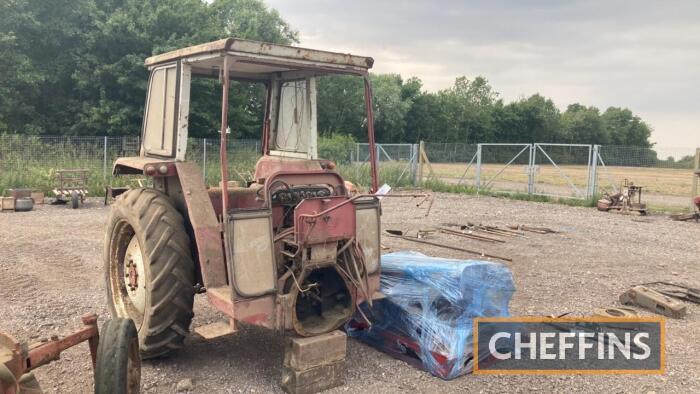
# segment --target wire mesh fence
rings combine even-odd
[[[487,190],[581,198],[592,198],[605,192],[614,191],[627,179],[645,187],[645,196],[653,205],[683,207],[688,205],[694,178],[695,148],[676,148],[542,144],[478,144],[425,142],[422,148],[436,178],[444,183],[475,186],[480,190]],[[101,195],[106,185],[128,184],[131,180],[123,177],[115,178],[111,175],[112,166],[117,157],[138,156],[141,142],[137,136],[102,137],[0,135],[0,195],[10,188],[27,187],[48,192],[54,188],[55,172],[60,169],[85,169],[90,171],[89,188],[92,195]],[[377,144],[376,153],[379,162],[380,182],[396,186],[407,186],[415,183],[420,153],[419,144]],[[370,180],[369,144],[357,143],[321,152],[324,158],[337,161],[339,170],[345,178],[359,185],[368,185]],[[256,140],[230,140],[227,149],[230,178],[241,182],[252,180],[254,165],[260,155],[260,142]],[[186,158],[200,166],[208,184],[213,185],[220,179],[219,140],[190,138]]]
[[[576,144],[447,144],[425,143],[425,149],[433,174],[441,181],[472,186],[479,190],[512,193],[522,193],[580,199],[592,199],[607,192],[615,192],[626,179],[644,187],[646,197],[651,206],[659,208],[680,209],[687,207],[691,196],[698,192],[692,191],[696,156],[695,148],[678,148],[580,145]]]
[[[600,146],[599,151],[597,177],[597,193],[616,192],[626,180],[642,187],[646,202],[653,206],[668,207],[680,207],[687,206],[697,191],[692,190],[693,186],[696,156],[696,148],[665,148],[661,147],[652,149],[639,147],[617,146]]]

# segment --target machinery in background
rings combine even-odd
[[[129,319],[114,319],[104,322],[100,334],[97,323],[97,315],[89,314],[82,317],[82,328],[64,337],[53,336],[33,344],[22,343],[10,335],[0,332],[0,394],[42,394],[41,386],[32,372],[36,369],[60,358],[62,352],[84,342],[88,342],[94,374],[96,394],[132,394],[140,392],[140,363],[137,333],[133,321]]]
[[[597,209],[600,211],[616,211],[622,214],[632,214],[647,215],[647,209],[646,204],[642,203],[642,186],[638,186],[626,179],[621,187],[619,192],[612,194],[606,193],[597,203]]]

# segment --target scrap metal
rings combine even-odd
[[[424,239],[421,239],[404,235],[402,231],[398,230],[386,230],[387,236],[402,239],[413,242],[444,248],[459,251],[465,252],[466,253],[478,255],[482,257],[491,258],[505,261],[512,262],[512,259],[505,257],[488,254],[482,251],[477,251],[459,247],[435,242],[428,241]]]
[[[23,376],[37,368],[59,359],[60,353],[83,342],[88,342],[93,368],[96,364],[99,338],[97,323],[97,314],[86,314],[82,318],[83,327],[76,332],[62,338],[55,336],[50,339],[29,345],[18,341],[8,334],[0,333],[0,393],[17,393],[17,386]]]
[[[460,236],[466,238],[487,242],[494,243],[505,243],[506,241],[502,239],[477,234],[470,231],[468,232],[453,230],[449,228],[445,227],[439,227],[439,231],[446,234]]]
[[[551,229],[552,228],[542,227],[537,227],[525,225],[521,225],[516,224],[507,226],[511,229],[515,230],[519,230],[536,233],[541,234],[554,234],[559,233],[559,231]]]
[[[682,300],[700,304],[700,289],[668,282],[658,281],[643,284],[643,286],[649,287],[658,292],[667,296],[676,298]]]
[[[646,215],[647,211],[646,204],[642,203],[642,193],[643,187],[635,185],[635,184],[627,179],[625,179],[620,191],[613,194],[605,193],[603,197],[597,202],[597,210],[606,212],[612,210],[624,214],[635,214]]]
[[[637,305],[645,308],[655,313],[675,318],[681,318],[686,315],[687,308],[682,302],[667,296],[648,287],[642,286],[634,286],[629,290],[620,295],[619,299],[622,304],[629,305]]]

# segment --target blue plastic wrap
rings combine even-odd
[[[473,370],[473,317],[502,317],[509,316],[508,306],[515,289],[511,272],[506,266],[494,262],[471,260],[456,260],[431,257],[415,252],[399,252],[384,255],[381,260],[381,290],[387,298],[375,301],[373,307],[364,304],[360,307],[372,324],[371,328],[358,312],[346,326],[348,334],[378,349],[428,371],[434,375],[446,379],[451,379]],[[480,351],[480,355],[488,353]]]

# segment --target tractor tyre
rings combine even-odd
[[[77,209],[79,206],[80,198],[77,191],[72,191],[71,194],[71,203],[72,209]]]
[[[140,392],[141,368],[138,341],[138,334],[132,319],[117,319],[106,320],[102,327],[97,352],[97,360],[95,368],[95,394],[135,394]]]
[[[113,317],[133,319],[138,333],[141,358],[151,358],[165,355],[183,346],[183,340],[188,333],[193,314],[195,268],[190,246],[190,239],[185,229],[183,218],[166,195],[151,188],[140,188],[127,191],[115,200],[108,219],[104,250],[104,257],[109,309]]]

